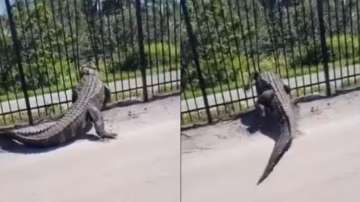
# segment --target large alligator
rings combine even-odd
[[[82,77],[79,83],[73,91],[73,104],[65,114],[61,118],[56,121],[43,123],[33,126],[24,127],[6,131],[2,131],[1,134],[6,135],[10,138],[19,141],[25,145],[39,147],[47,147],[61,145],[66,143],[85,133],[91,129],[92,124],[93,124],[98,135],[103,138],[115,138],[116,134],[105,131],[104,126],[104,121],[101,110],[110,99],[110,91],[99,78],[97,71],[89,64],[82,67],[81,73]]]
[[[294,109],[294,105],[291,100],[290,95],[290,88],[282,82],[282,81],[275,73],[269,72],[264,72],[262,73],[254,73],[255,85],[258,96],[258,100],[256,104],[256,108],[262,116],[267,116],[274,112],[278,113],[280,128],[280,134],[276,142],[267,165],[262,175],[257,183],[258,185],[267,178],[281,158],[291,145],[293,137],[292,136],[295,132],[296,126],[296,122]]]

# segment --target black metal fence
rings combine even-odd
[[[141,99],[145,101],[158,94],[178,91],[180,87],[180,8],[178,0],[9,0],[1,0],[0,11],[0,41],[0,125],[21,121],[27,121],[31,122],[35,119],[63,112],[71,103],[71,89],[77,82],[79,78],[78,69],[81,64],[90,59],[95,61],[103,80],[109,85],[115,100]]]
[[[209,123],[219,117],[236,114],[253,106],[256,96],[253,88],[247,91],[242,88],[248,83],[249,74],[257,70],[268,70],[277,72],[292,89],[292,93],[296,96],[300,96],[324,91],[328,95],[339,89],[359,83],[360,69],[360,2],[356,0],[278,0],[271,1],[258,0],[180,0],[183,16],[185,31],[182,43],[182,120],[183,125],[202,122]]]

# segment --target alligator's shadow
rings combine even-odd
[[[21,154],[32,154],[49,152],[63,147],[68,146],[81,139],[85,139],[91,141],[99,141],[102,139],[97,136],[93,134],[89,133],[87,133],[65,144],[58,146],[43,148],[32,147],[26,146],[18,142],[5,137],[0,137],[0,154],[4,152],[18,153]]]
[[[260,131],[263,134],[267,136],[275,141],[277,140],[280,134],[280,125],[278,121],[278,117],[276,114],[272,114],[268,116],[264,117],[262,117],[257,113],[258,112],[254,110],[240,115],[240,117],[241,123],[248,127],[247,129],[250,134],[254,134],[256,131]]]

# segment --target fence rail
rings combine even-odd
[[[0,126],[19,121],[27,121],[31,124],[33,120],[62,112],[71,105],[71,89],[79,79],[79,68],[82,63],[90,59],[94,59],[103,80],[110,86],[114,99],[118,101],[141,98],[145,101],[158,94],[178,91],[180,87],[180,33],[181,27],[179,2],[175,0],[29,0],[1,0],[3,5],[6,6],[5,13],[0,13]]]
[[[181,115],[183,128],[189,124],[204,123],[211,123],[215,118],[236,114],[252,107],[256,98],[254,87],[247,91],[242,88],[249,83],[248,79],[253,71],[276,71],[292,89],[292,94],[296,96],[308,95],[317,92],[325,92],[329,95],[336,90],[359,83],[360,69],[360,3],[356,0],[292,0],[288,1],[280,0],[273,1],[251,0],[180,0],[186,30],[182,42],[183,49],[192,51],[182,51],[182,92]]]

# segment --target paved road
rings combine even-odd
[[[33,96],[29,98],[30,103],[31,107],[44,106],[55,103],[59,103],[64,102],[68,100],[71,100],[72,92],[71,90],[65,90],[67,91],[62,91],[58,93],[50,93],[43,95]],[[111,91],[115,92],[115,90],[120,91],[120,89],[126,90],[131,89],[142,86],[142,81],[141,76],[137,78],[127,80],[112,82],[108,84]],[[180,79],[180,71],[170,71],[172,72],[167,72],[163,74],[157,75],[156,74],[147,76],[147,84],[149,85],[158,83],[170,82],[177,79]],[[6,113],[18,110],[22,110],[26,109],[25,99],[22,98],[17,100],[16,99],[8,101],[1,102],[0,107],[0,114]],[[153,86],[155,92],[158,88],[157,86]],[[149,86],[149,92],[151,92],[151,88]],[[171,82],[174,84],[177,82]]]
[[[241,88],[240,89],[236,89],[228,91],[221,93],[212,94],[207,96],[210,106],[217,104],[227,103],[233,100],[237,100],[242,99],[256,95],[255,89],[250,90],[246,91]],[[316,83],[325,81],[325,77],[323,72],[318,73],[320,74],[315,73],[303,76],[299,76],[291,78],[287,80],[284,80],[284,83],[288,84],[292,87],[297,86],[306,86],[312,84],[315,86]],[[360,65],[350,66],[348,72],[346,67],[340,68],[335,69],[335,72],[331,67],[330,72],[330,80],[336,78],[345,77],[348,75],[360,74]],[[182,100],[181,105],[181,111],[184,112],[198,108],[204,107],[203,97],[197,97],[192,99]],[[341,80],[337,80],[336,83],[337,87],[341,86]],[[335,81],[330,82],[333,90],[336,82]],[[319,86],[323,87],[325,86],[325,82]],[[346,79],[344,79],[344,83],[347,83]],[[358,79],[360,76],[357,76]]]

